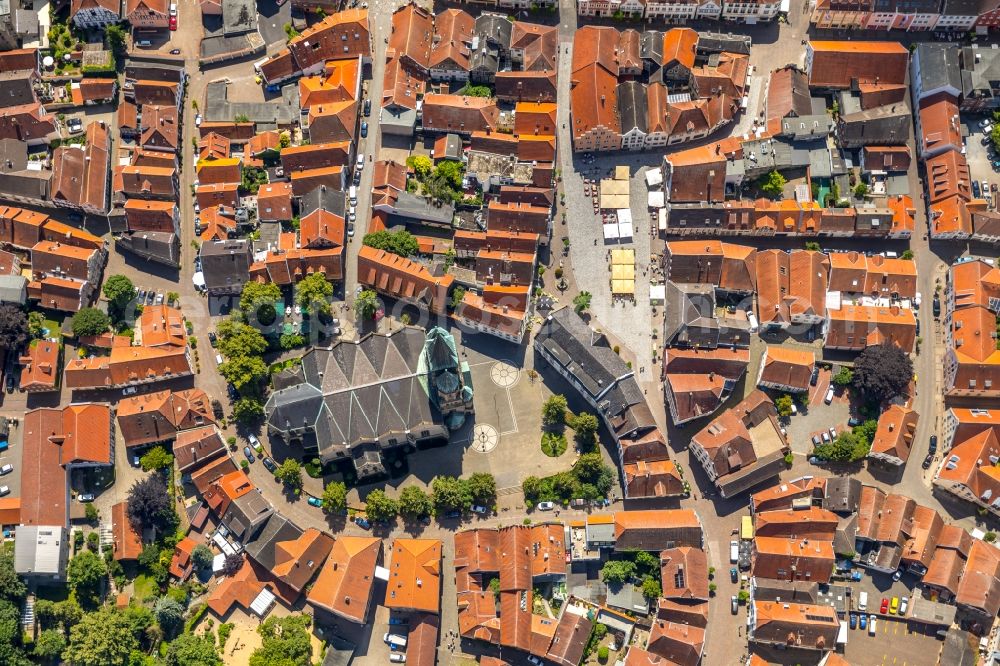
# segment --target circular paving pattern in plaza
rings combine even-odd
[[[474,428],[472,438],[472,448],[477,451],[483,453],[487,453],[495,449],[498,445],[500,436],[495,428],[488,424],[477,424]]]
[[[511,388],[517,381],[520,373],[519,369],[509,363],[502,361],[497,361],[491,366],[490,373],[492,381],[498,386],[502,388]]]

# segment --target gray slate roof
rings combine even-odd
[[[919,71],[917,83],[921,91],[925,92],[941,88],[953,88],[958,91],[962,90],[962,79],[959,69],[959,48],[953,44],[919,43],[913,57],[915,62],[919,62],[919,70],[914,66],[914,72]]]
[[[617,99],[622,135],[636,128],[643,134],[647,133],[647,106],[646,87],[641,83],[634,81],[628,81],[618,85],[617,92]]]
[[[180,267],[179,241],[176,235],[171,232],[140,231],[121,235],[116,240],[117,247],[124,249],[147,259],[173,267]]]

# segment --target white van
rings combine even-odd
[[[224,363],[224,360],[221,354],[216,354],[216,359],[217,365],[220,365]]]
[[[835,390],[833,386],[830,386],[824,398],[824,404],[830,405],[834,397]]]
[[[747,311],[746,315],[751,333],[757,333],[759,329],[758,321],[755,315],[751,312]]]
[[[388,645],[403,648],[407,645],[407,641],[406,637],[397,634],[389,633],[385,633],[383,639]]]
[[[357,205],[357,189],[355,185],[351,185],[349,188],[349,198],[351,205]]]
[[[730,543],[730,563],[734,564],[738,563],[739,557],[739,545],[737,541],[733,540]]]
[[[172,16],[176,17],[177,15],[177,7],[176,3],[170,3],[169,8],[169,15]]]
[[[866,591],[862,591],[859,597],[858,610],[862,611],[866,611],[867,609],[868,594]]]

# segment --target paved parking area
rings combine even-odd
[[[790,440],[792,451],[797,454],[808,455],[812,452],[813,446],[811,439],[812,434],[833,427],[839,431],[845,428],[850,415],[849,403],[845,395],[837,396],[830,405],[826,405],[822,399],[825,392],[825,387],[829,385],[829,370],[821,370],[818,384],[813,390],[808,407],[804,409],[800,408],[798,414],[789,418],[786,428]],[[824,386],[824,394],[817,391]]]
[[[6,497],[20,497],[21,473],[22,443],[21,426],[15,427],[12,426],[9,430],[8,441],[9,445],[6,451],[0,453],[0,467],[10,464],[14,467],[13,472],[0,477],[0,486],[7,486],[10,490],[10,494]]]
[[[919,666],[936,662],[942,643],[936,638],[935,631],[930,628],[925,629],[899,619],[891,619],[879,618],[876,624],[876,634],[872,637],[868,631],[855,630],[850,632],[844,654],[848,662],[854,666]]]

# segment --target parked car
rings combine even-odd
[[[832,403],[834,397],[835,391],[834,386],[830,386],[827,391],[824,398],[824,403],[828,405]]]
[[[819,368],[814,366],[810,379],[810,385],[815,386],[817,385],[818,381]]]
[[[389,659],[391,663],[406,663],[406,657],[405,653],[394,652],[390,654]]]
[[[251,464],[255,462],[255,457],[252,450],[248,445],[243,448],[243,452],[247,461]]]
[[[897,614],[899,606],[899,597],[893,597],[891,601],[890,608],[889,610],[891,614]]]
[[[853,613],[850,613],[849,622],[850,629],[853,630],[857,628],[857,624],[858,620],[857,614]]]
[[[821,436],[823,442],[831,442],[830,437],[828,432],[826,431],[822,431]]]
[[[925,458],[921,466],[925,470],[929,468],[933,463],[934,458],[933,454],[928,454]]]
[[[249,443],[258,454],[263,453],[263,448],[258,438],[253,434],[249,434],[247,438]]]
[[[177,16],[170,16],[168,24],[169,30],[173,31],[177,31]]]
[[[0,487],[0,496],[5,496],[9,494],[10,493],[10,489],[8,486],[4,485]]]
[[[916,292],[913,301],[913,305],[914,309],[919,309],[921,305],[922,301],[922,296],[920,292]]]
[[[486,507],[484,506],[478,505],[474,505],[471,510],[475,513],[480,514],[486,514],[488,511]]]
[[[219,400],[215,399],[212,402],[213,415],[214,415],[216,419],[221,420],[224,416],[224,412],[222,404]]]
[[[389,619],[389,626],[404,626],[408,625],[408,621],[406,618],[402,618],[397,616],[391,616]]]
[[[830,426],[829,431],[828,429],[831,439],[831,441],[836,439],[837,435],[837,433],[836,428]]]
[[[362,138],[366,138],[368,134],[368,124],[366,121],[362,121],[361,126],[360,132]]]
[[[972,180],[972,186],[973,198],[977,199],[981,197],[981,191],[980,186],[978,181]]]
[[[79,502],[86,503],[93,502],[95,498],[94,494],[90,493],[86,493],[77,495],[77,499]],[[0,493],[2,495],[7,493]],[[6,486],[3,487],[6,488]]]
[[[861,614],[859,621],[859,627],[861,630],[865,630],[867,626],[868,622],[867,623],[868,618],[867,614]]]
[[[929,453],[933,454],[936,453],[937,447],[938,439],[936,435],[931,435],[929,439]]]
[[[811,439],[814,446],[819,446],[821,442],[821,439],[819,435],[814,434]]]
[[[905,616],[906,611],[908,607],[908,596],[903,596],[900,601],[900,604],[898,614],[901,616]]]
[[[731,613],[734,615],[738,614],[738,600],[736,595],[731,595]]]
[[[172,49],[170,52],[171,55],[178,55],[182,52],[180,51],[182,50],[174,48],[176,49]]]
[[[739,561],[739,543],[735,540],[730,540],[730,563],[735,564]]]
[[[885,614],[888,612],[889,604],[889,598],[882,598],[880,608],[880,613]]]
[[[904,572],[904,571],[901,567],[894,572],[892,577],[893,581],[899,581],[901,578]]]
[[[307,503],[311,506],[318,507],[322,507],[322,500],[318,498],[310,496],[307,500]]]
[[[213,348],[216,347],[217,343],[217,335],[213,332],[209,332],[208,336],[209,338],[210,344]]]
[[[137,393],[137,387],[133,386],[130,386],[123,389],[122,394],[124,396],[132,395]]]
[[[0,475],[6,475],[12,472],[14,469],[13,465],[8,463],[3,465],[0,469]]]
[[[447,519],[457,519],[461,518],[461,511],[453,510],[445,513],[444,518]]]
[[[536,508],[541,511],[550,511],[554,509],[554,503],[550,501],[539,502]]]
[[[365,99],[363,109],[364,116],[369,117],[371,114],[371,99]]]
[[[202,118],[201,114],[196,114],[195,119],[195,126],[199,128],[202,122]]]
[[[941,303],[939,298],[936,294],[932,301],[932,312],[935,317],[939,317],[941,312]]]
[[[876,623],[877,619],[875,615],[871,614],[869,617],[869,623],[868,630],[870,636],[876,636]]]
[[[354,519],[355,524],[362,528],[367,530],[371,528],[370,522],[365,518],[359,516]]]

